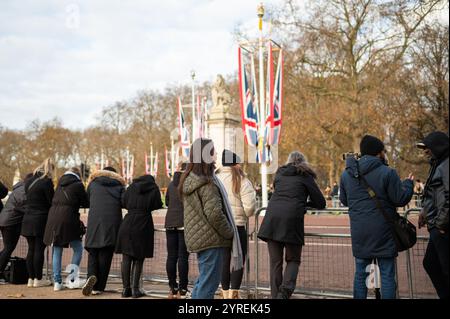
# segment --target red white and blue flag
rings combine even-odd
[[[270,112],[270,133],[268,137],[267,144],[270,145],[275,145],[279,144],[280,140],[281,133],[282,115],[282,106],[283,66],[283,61],[282,50],[280,50],[278,58],[277,69],[275,81],[271,91],[270,98],[271,103]]]
[[[189,157],[190,148],[190,144],[189,133],[186,127],[186,123],[184,114],[180,98],[178,98],[178,112],[179,126],[180,144],[182,149],[183,155],[183,156],[188,157]]]
[[[167,149],[165,145],[165,167],[166,175],[170,180],[171,176],[171,167],[169,157],[168,155],[169,151],[168,153]]]
[[[239,72],[240,94],[242,121],[243,130],[248,145],[257,147],[259,142],[258,137],[258,116],[256,81],[254,69],[254,61],[252,56],[251,59],[251,79],[249,84],[248,74],[247,76],[246,66],[241,48],[239,48]],[[259,162],[260,154],[257,154],[256,162]]]

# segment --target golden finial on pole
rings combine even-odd
[[[262,31],[262,21],[264,14],[264,7],[262,3],[258,6],[257,11],[257,15],[259,19],[259,30]]]

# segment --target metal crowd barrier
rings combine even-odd
[[[317,233],[305,232],[306,245],[303,250],[301,264],[295,294],[319,296],[338,298],[351,298],[352,294],[354,270],[354,260],[351,250],[351,239],[349,233]],[[248,234],[247,252],[243,282],[241,290],[247,298],[260,298],[262,292],[269,292],[270,267],[267,248],[262,250],[259,245],[263,242],[256,237],[259,231],[261,213],[267,208],[258,208],[254,218],[250,220],[247,228]],[[436,294],[430,281],[422,266],[422,260],[428,240],[428,236],[418,236],[417,244],[411,249],[400,254],[397,260],[399,289],[399,296],[411,298],[435,298]],[[165,229],[158,228],[155,232],[155,241],[154,258],[144,260],[143,281],[147,283],[167,284],[164,288],[149,291],[149,295],[157,297],[166,297],[169,290],[165,266],[167,255],[165,235]],[[110,278],[118,283],[120,277],[121,255],[114,255],[111,267]],[[189,281],[191,286],[198,275],[196,254],[190,254],[189,261]],[[27,246],[25,238],[21,237],[13,256],[26,256]],[[51,272],[51,248],[47,247],[45,271],[49,279]],[[85,275],[87,270],[87,253],[84,249],[82,262],[80,266],[81,275]],[[69,264],[72,253],[70,249],[65,249],[63,256],[63,265]],[[343,210],[341,207],[336,209],[314,210],[316,214],[332,213]],[[412,213],[418,212],[417,207],[405,211],[404,216],[408,217]]]

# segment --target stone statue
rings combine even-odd
[[[218,112],[229,113],[232,109],[232,99],[230,94],[226,90],[225,80],[222,75],[218,75],[215,83],[212,88],[212,93],[213,105],[212,112]]]

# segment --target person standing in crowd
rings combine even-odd
[[[301,258],[302,247],[305,243],[304,236],[304,216],[306,212],[306,207],[314,207],[322,210],[326,205],[326,201],[315,180],[316,174],[307,161],[304,155],[298,151],[294,151],[289,156],[286,164],[278,169],[274,181],[275,191],[269,203],[258,234],[259,238],[267,242],[268,246],[270,262],[270,275],[271,297],[275,299],[289,299],[295,289]],[[285,250],[286,267],[283,275],[283,256]]]
[[[88,278],[82,290],[83,295],[87,296],[91,294],[96,295],[100,294],[105,290],[113,256],[116,244],[117,236],[122,219],[122,205],[121,198],[125,190],[126,181],[111,167],[107,167],[90,175],[88,183],[87,193],[90,205],[85,242],[85,248],[88,252]]]
[[[339,187],[337,183],[338,182],[334,182],[331,193],[330,194],[332,200],[332,204],[333,208],[335,208],[339,207]]]
[[[8,194],[8,189],[4,184],[2,180],[0,178],[0,212],[3,208],[3,203],[2,199],[4,199]]]
[[[45,245],[43,239],[49,211],[54,194],[54,187],[52,179],[55,167],[50,158],[48,158],[33,172],[33,176],[25,181],[26,207],[22,222],[21,235],[27,238],[28,246],[28,251],[26,259],[28,273],[29,277],[28,282],[28,287],[34,287],[51,286],[51,281],[42,279],[44,259]]]
[[[123,205],[128,211],[121,225],[119,230],[116,248],[116,253],[123,255],[122,268],[122,276],[123,288],[122,297],[128,297],[139,298],[147,295],[140,290],[140,279],[142,274],[144,259],[153,257],[154,247],[154,225],[152,215],[152,211],[162,208],[161,194],[153,176],[149,175],[144,175],[134,180],[125,193],[122,200]]]
[[[82,227],[79,211],[80,207],[85,208],[89,207],[89,203],[85,189],[80,176],[80,171],[76,166],[66,172],[59,180],[52,202],[44,235],[44,243],[48,246],[52,246],[53,256],[53,267],[54,291],[59,291],[63,289],[61,273],[61,267],[63,248],[69,246],[73,249],[73,254],[71,264],[79,266],[81,262],[83,250],[82,241]],[[75,283],[73,288],[77,288]]]
[[[349,207],[352,247],[353,255],[355,259],[355,270],[353,294],[355,299],[367,299],[366,279],[368,275],[365,268],[376,259],[381,275],[381,299],[396,299],[396,259],[398,252],[395,240],[393,236],[391,227],[378,207],[375,200],[370,196],[367,188],[361,179],[364,178],[369,186],[375,193],[384,210],[394,218],[397,214],[396,207],[402,207],[409,203],[413,194],[413,183],[414,177],[410,174],[408,178],[402,182],[395,170],[387,166],[385,146],[382,141],[372,135],[365,135],[360,142],[361,159],[349,156],[346,160],[346,167],[341,177],[340,190],[341,188],[340,199],[343,205]]]
[[[437,131],[429,134],[417,146],[422,149],[430,161],[431,166],[424,190],[422,201],[422,210],[419,216],[419,228],[427,225],[429,233],[429,241],[423,262],[423,265],[440,299],[449,299],[449,210],[449,138],[447,134]]]
[[[186,163],[180,163],[178,169],[174,174],[174,176],[168,187],[165,198],[165,202],[168,207],[165,220],[167,254],[166,269],[170,288],[169,299],[174,299],[185,298],[188,293],[189,254],[186,245],[184,235],[184,216],[183,205],[178,192],[178,188],[181,176],[187,167]],[[178,265],[179,285],[177,282],[177,264]]]
[[[25,212],[25,190],[23,181],[20,181],[13,186],[13,189],[4,207],[0,212],[0,229],[3,241],[3,249],[0,253],[0,280],[4,280],[4,275],[3,273],[10,257],[16,247],[20,237],[23,216]],[[25,181],[34,174],[30,173],[25,177]]]
[[[191,147],[190,154],[190,160],[186,170],[182,175],[179,186],[179,190],[183,201],[184,213],[185,238],[188,251],[192,253],[197,253],[199,275],[195,282],[192,294],[192,299],[213,299],[221,279],[224,248],[233,247],[232,269],[242,267],[242,251],[235,251],[240,247],[236,244],[239,239],[235,234],[231,212],[231,208],[223,207],[229,204],[227,198],[222,195],[220,182],[214,174],[216,154],[212,140],[203,138],[195,139]]]
[[[244,262],[247,252],[247,238],[248,234],[246,229],[248,218],[254,215],[256,203],[256,193],[251,183],[244,173],[240,164],[241,160],[238,155],[228,150],[224,150],[222,154],[222,167],[217,172],[217,176],[224,186],[226,190],[231,207],[233,216],[238,231]],[[239,299],[239,290],[242,282],[243,274],[243,268],[236,271],[230,272],[231,248],[224,248],[224,258],[221,284],[222,288],[222,294],[224,299]]]

